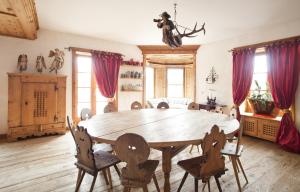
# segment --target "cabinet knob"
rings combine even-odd
[[[25,101],[25,105],[28,105],[28,103],[29,102]]]

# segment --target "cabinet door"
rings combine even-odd
[[[243,120],[243,133],[246,135],[254,136],[257,137],[258,136],[257,125],[257,119],[249,117],[244,117]]]
[[[258,134],[259,138],[260,138],[275,142],[276,140],[277,133],[280,125],[280,122],[271,120],[264,120],[262,119],[258,121]]]
[[[22,88],[22,126],[38,124],[44,124],[51,123],[55,122],[56,118],[57,101],[57,97],[56,84],[54,83],[23,83]]]

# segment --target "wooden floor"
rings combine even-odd
[[[65,136],[52,136],[26,140],[12,143],[0,143],[0,192],[12,192],[16,191],[23,192],[41,192],[50,191],[63,192],[74,191],[77,174],[77,170],[74,165],[74,144],[71,136],[68,132]],[[270,142],[260,140],[244,136],[243,141],[245,148],[242,158],[242,162],[248,176],[249,184],[244,187],[244,191],[262,191],[260,192],[273,191],[282,192],[287,191],[300,192],[300,155],[289,153],[282,150],[276,145]],[[177,161],[183,159],[198,155],[196,147],[191,156],[188,152],[188,148],[173,159],[173,168],[171,174],[171,183],[172,191],[176,191],[184,173],[180,168],[176,166]],[[227,159],[226,163],[229,170],[221,179],[221,185],[224,191],[238,191],[231,165]],[[96,183],[94,191],[122,191],[119,179],[114,170],[112,172],[114,188],[110,190],[105,184],[103,177],[98,177]],[[183,192],[194,191],[193,186],[193,179],[189,175],[182,190]],[[81,187],[81,191],[88,191],[91,181],[91,176],[86,176]],[[156,173],[161,189],[163,186],[163,176],[160,165]],[[153,150],[151,156],[154,159],[160,159],[160,152]],[[212,191],[217,191],[217,187],[213,179],[212,182]],[[152,182],[149,186],[150,191],[156,191]],[[241,183],[245,185],[245,181],[241,175]],[[132,190],[136,192],[141,190]],[[198,187],[201,188],[202,184]]]

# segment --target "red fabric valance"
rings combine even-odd
[[[118,80],[119,71],[121,63],[122,63],[123,59],[121,54],[105,52],[101,51],[93,51],[92,54],[93,68],[98,87],[102,95],[107,98],[114,98],[116,92]]]

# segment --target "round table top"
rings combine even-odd
[[[159,147],[180,146],[192,144],[199,144],[207,132],[209,132],[213,125],[217,125],[227,135],[234,135],[239,129],[239,122],[236,120],[230,120],[228,116],[223,114],[209,112],[202,110],[170,109],[144,109],[140,110],[126,111],[110,113],[93,116],[90,120],[82,121],[78,125],[87,128],[88,132],[96,141],[113,144],[118,137],[126,133],[135,133],[143,136],[148,143],[150,147]]]

